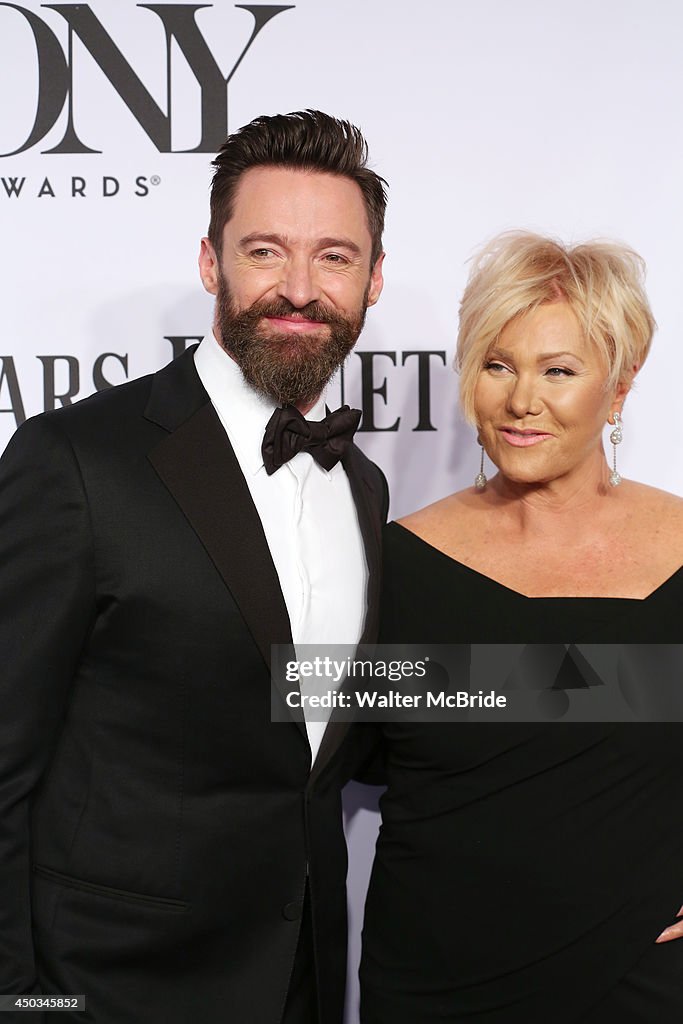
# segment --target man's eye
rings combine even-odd
[[[273,251],[269,249],[265,248],[257,248],[259,249],[252,250],[250,254],[253,257],[259,259],[263,259],[273,255]]]
[[[340,254],[336,253],[327,253],[324,257],[325,261],[330,263],[337,264],[341,265],[347,262],[346,258]]]

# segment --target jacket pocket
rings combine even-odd
[[[118,889],[84,880],[36,864],[32,867],[35,874],[62,886],[107,898],[140,906],[148,906],[174,913],[181,913],[186,912],[191,908],[187,902]]]

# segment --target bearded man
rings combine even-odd
[[[367,148],[358,128],[316,111],[259,118],[229,137],[214,162],[210,227],[198,258],[202,283],[217,298],[214,325],[202,342],[159,372],[30,421],[17,431],[0,465],[0,558],[8,585],[0,598],[0,639],[3,652],[0,793],[0,982],[8,993],[86,994],[86,1013],[66,1014],[72,1021],[261,1024],[340,1024],[344,990],[346,857],[340,810],[345,728],[303,721],[271,723],[270,645],[371,641],[376,631],[380,525],[388,510],[385,479],[350,440],[360,414],[344,409],[325,417],[323,390],[354,344],[382,287],[384,181],[367,168]]]

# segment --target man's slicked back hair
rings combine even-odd
[[[229,136],[212,163],[215,169],[211,188],[210,207],[211,215],[208,237],[220,257],[223,228],[232,216],[235,193],[242,174],[253,167],[268,166],[291,168],[334,174],[353,180],[360,188],[365,205],[372,242],[371,267],[381,255],[386,203],[386,181],[367,167],[368,146],[360,130],[348,121],[340,120],[320,111],[310,109],[291,113],[258,117]]]

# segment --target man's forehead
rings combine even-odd
[[[339,235],[351,237],[359,244],[371,243],[364,199],[358,183],[347,177],[317,170],[266,165],[246,170],[238,182],[232,207],[232,216],[227,226],[241,234],[244,227],[250,234],[255,231],[295,233],[298,228],[305,233],[335,237]]]

